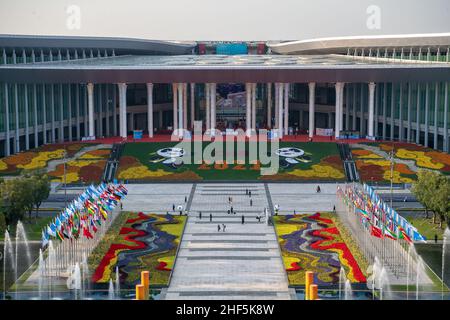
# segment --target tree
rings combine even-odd
[[[33,184],[34,186],[34,190],[32,196],[32,202],[35,208],[36,212],[36,219],[38,216],[38,212],[41,205],[43,201],[47,199],[49,197],[51,188],[50,185],[50,180],[48,176],[46,175],[34,175],[32,178],[34,182]],[[31,213],[30,216],[31,218]]]
[[[5,230],[6,232],[6,226],[7,228],[6,223],[5,216],[3,212],[0,212],[0,234],[4,234]]]
[[[430,201],[433,190],[432,186],[433,175],[433,171],[423,170],[419,170],[417,175],[418,179],[414,182],[411,190],[419,202],[424,206],[426,214],[426,218],[428,218],[428,212],[430,209],[431,202]],[[435,215],[433,218],[435,224]]]
[[[21,178],[14,179],[7,180],[0,185],[0,196],[3,202],[3,208],[7,224],[9,225],[23,218],[24,210],[27,201],[24,197],[25,195],[23,179]]]
[[[450,212],[450,203],[449,199],[450,193],[450,183],[449,179],[445,176],[440,174],[436,177],[435,186],[435,190],[431,198],[431,209],[439,215],[440,221],[440,227],[442,230],[443,222],[448,221],[448,216]]]
[[[418,201],[422,203],[426,210],[428,219],[428,210],[433,211],[433,223],[436,223],[436,216],[439,215],[440,221],[440,226],[442,229],[443,222],[447,221],[450,210],[450,203],[449,199],[450,193],[450,182],[448,178],[438,172],[426,170],[422,170],[418,172],[418,180],[413,185],[412,190]]]

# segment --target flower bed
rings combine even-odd
[[[361,180],[365,182],[377,182],[386,183],[390,182],[391,170],[391,162],[387,160],[369,159],[365,159],[363,160],[356,160],[355,163],[359,173]],[[393,183],[411,183],[417,179],[416,173],[410,169],[407,165],[399,163],[395,163],[393,173]]]
[[[394,143],[395,152],[395,156],[397,159],[410,160],[414,161],[417,167],[434,170],[437,170],[443,173],[443,174],[450,175],[450,155],[447,153],[441,152],[433,149],[410,143]],[[388,143],[378,143],[371,145],[379,147],[383,151],[388,152],[392,151],[392,144]]]
[[[80,182],[89,183],[100,182],[107,160],[73,160],[67,162],[66,167],[66,183],[73,183]],[[48,172],[48,176],[52,179],[52,182],[64,182],[64,164],[58,164],[55,170]]]
[[[169,276],[173,266],[177,249],[179,245],[182,232],[186,220],[185,216],[158,215],[154,214],[133,213],[129,213],[126,219],[119,228],[119,231],[115,230],[111,240],[108,232],[105,239],[109,239],[107,248],[102,242],[98,246],[104,254],[102,254],[96,249],[94,256],[102,256],[95,268],[92,280],[95,283],[107,283],[111,278],[115,279],[115,268],[118,267],[119,271],[121,284],[128,286],[132,286],[138,283],[141,271],[150,271],[150,284],[153,286],[165,286],[168,284]]]
[[[66,150],[63,144],[58,144],[44,145],[36,149],[18,153],[2,159],[0,159],[0,175],[17,175],[24,171],[36,170],[45,168],[50,160],[61,159],[64,157],[64,149],[67,153],[67,157],[72,157],[88,144],[75,143],[71,144],[66,144]]]
[[[288,276],[290,285],[305,285],[305,271],[314,271],[315,283],[322,285],[338,284],[339,280],[340,267],[344,268],[348,279],[353,283],[365,283],[366,277],[360,265],[362,260],[360,252],[353,243],[349,245],[351,239],[346,237],[346,242],[344,239],[338,227],[336,222],[337,218],[335,215],[328,213],[318,213],[311,215],[302,214],[300,215],[274,216],[276,230],[282,252],[282,256]]]
[[[122,180],[256,180],[297,180],[306,181],[310,180],[343,181],[345,177],[343,165],[338,153],[337,145],[333,143],[313,143],[281,142],[278,148],[285,148],[300,149],[297,155],[286,159],[290,156],[277,156],[272,160],[279,161],[279,169],[276,175],[262,175],[261,170],[270,166],[277,167],[272,164],[262,164],[260,159],[256,159],[256,163],[249,163],[249,143],[245,143],[245,152],[239,153],[240,157],[245,157],[245,163],[238,163],[236,156],[238,152],[236,144],[225,143],[223,150],[216,151],[216,155],[220,154],[224,155],[212,164],[204,161],[200,164],[183,162],[178,157],[179,163],[172,163],[171,159],[161,156],[164,150],[175,147],[176,143],[156,143],[126,143],[115,178]],[[210,144],[205,142],[202,149],[205,153],[210,152]],[[231,162],[226,162],[228,153],[233,157]],[[192,146],[192,152],[198,147]]]

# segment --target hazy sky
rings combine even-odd
[[[106,36],[167,40],[247,40],[300,40],[320,37],[362,35],[450,32],[450,0],[260,0],[86,0],[0,0],[0,34],[57,35]],[[72,13],[67,13],[68,8],[73,8]]]

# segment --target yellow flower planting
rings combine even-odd
[[[312,165],[312,169],[304,170],[296,169],[288,173],[291,175],[294,175],[300,177],[310,178],[314,177],[327,178],[340,179],[344,178],[344,174],[340,171],[332,166],[326,165]]]
[[[32,159],[30,163],[26,164],[18,164],[17,167],[22,169],[29,170],[43,168],[47,165],[48,161],[55,159],[60,159],[62,158],[64,154],[64,150],[62,149],[58,149],[58,150],[46,152],[42,151],[37,154],[37,156]]]
[[[438,170],[444,167],[444,163],[437,163],[433,162],[433,159],[427,155],[426,156],[426,152],[420,151],[412,151],[404,149],[400,148],[402,149],[398,149],[396,153],[396,157],[403,159],[411,160],[415,160],[417,166],[432,169]]]
[[[66,183],[70,183],[77,182],[79,181],[79,177],[77,172],[68,172],[66,175]],[[59,182],[63,183],[64,181],[64,176],[59,177],[51,180],[53,181],[51,182]]]
[[[3,171],[7,169],[8,167],[8,165],[2,160],[0,160],[0,171]]]
[[[393,182],[396,183],[413,183],[414,181],[415,180],[407,177],[402,177],[398,171],[393,171]],[[391,173],[390,170],[384,172],[383,177],[385,180],[390,181],[390,177]]]
[[[118,176],[119,179],[141,179],[155,177],[159,177],[169,175],[173,174],[172,173],[164,171],[165,170],[159,169],[158,169],[154,171],[149,170],[148,167],[147,167],[143,165],[139,165],[141,166],[131,167],[129,168],[120,172]]]

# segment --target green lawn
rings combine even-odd
[[[41,240],[43,228],[49,224],[54,217],[39,217],[35,218],[34,215],[31,219],[27,218],[23,219],[23,223],[27,236],[28,240]],[[9,230],[11,238],[15,237],[16,229],[16,225],[12,225],[14,226],[10,226],[10,230]],[[4,240],[4,234],[0,234],[0,240]]]
[[[430,214],[430,218],[420,217],[408,217],[407,219],[413,226],[417,228],[418,232],[424,236],[428,240],[434,240],[435,233],[436,235],[437,233],[439,241],[440,240],[442,240],[445,229],[446,228],[442,229],[439,227],[439,223],[433,224],[433,220],[431,212]],[[439,222],[438,218],[437,217],[437,222]]]
[[[117,179],[130,180],[255,180],[265,178],[261,174],[261,168],[268,168],[272,165],[259,159],[260,163],[256,164],[249,161],[249,143],[245,143],[245,164],[237,164],[237,143],[224,143],[224,150],[218,149],[211,153],[212,144],[204,141],[201,145],[192,143],[191,154],[191,164],[184,164],[175,167],[162,163],[163,158],[157,155],[157,151],[164,148],[176,146],[176,143],[157,142],[155,143],[127,143],[124,149],[117,174]],[[292,147],[301,149],[306,153],[302,156],[297,158],[297,164],[288,164],[276,155],[275,159],[280,165],[278,172],[274,178],[278,180],[316,180],[341,181],[345,178],[342,164],[336,143],[316,143],[280,142],[279,148]],[[216,156],[216,160],[226,160],[227,156],[232,155],[233,162],[222,164],[218,161],[214,164],[204,164],[193,163],[193,153],[200,148],[204,154],[212,154]],[[139,168],[139,171],[134,171],[134,168]],[[270,155],[270,141],[268,147]],[[330,167],[332,172],[329,176]]]

